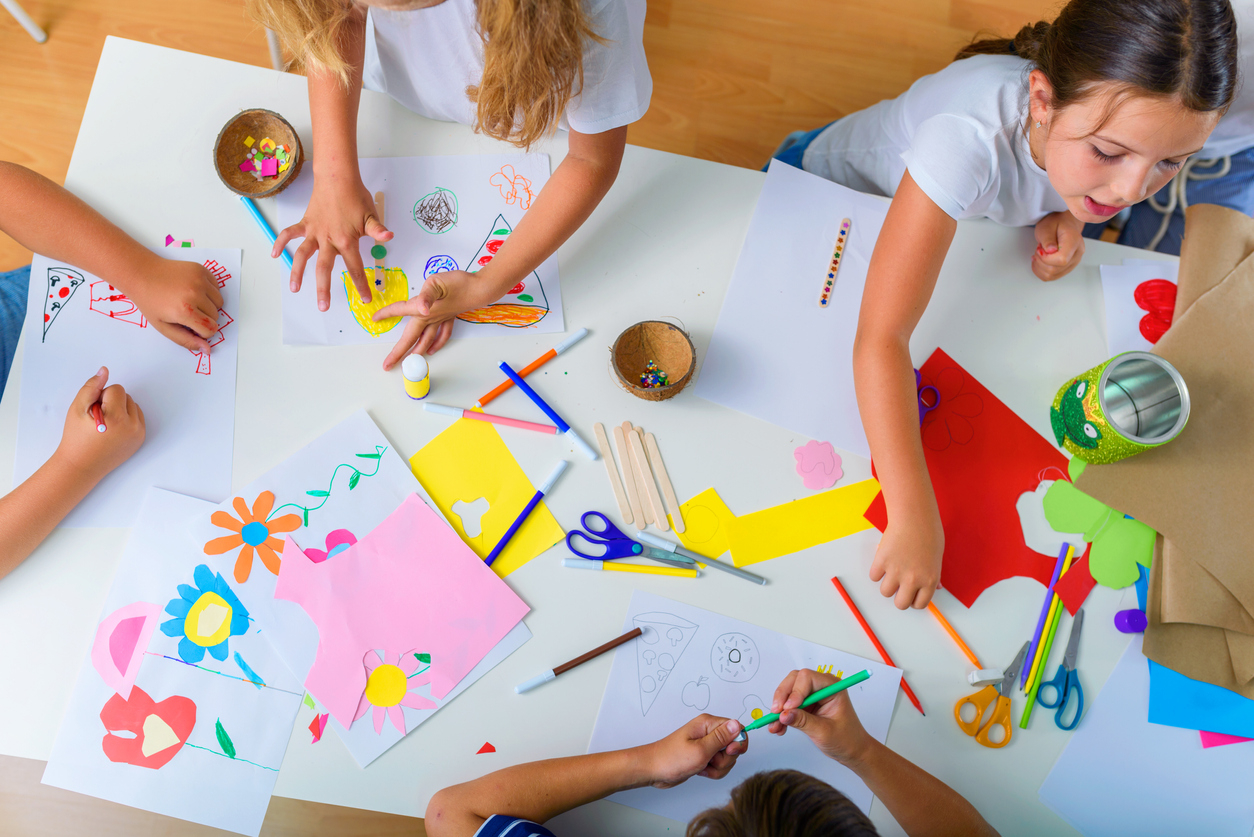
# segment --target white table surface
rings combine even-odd
[[[929,712],[924,718],[899,694],[888,744],[965,795],[1004,834],[1075,834],[1038,801],[1037,790],[1068,738],[1044,711],[1003,750],[984,749],[959,732],[952,716],[954,702],[968,692],[966,659],[926,612],[897,612],[866,577],[879,536],[872,530],[754,567],[772,582],[763,589],[715,572],[697,581],[564,571],[559,545],[507,579],[530,606],[531,641],[368,768],[360,769],[333,734],[312,746],[302,708],[275,790],[290,797],[420,816],[436,789],[510,764],[585,752],[610,665],[608,654],[524,697],[511,687],[617,633],[633,588],[645,589],[871,658],[876,653],[826,579],[839,573]],[[233,487],[244,486],[363,405],[402,455],[409,456],[449,424],[404,397],[399,373],[380,369],[391,339],[367,347],[288,347],[281,344],[280,309],[286,274],[237,198],[218,182],[210,161],[218,128],[239,109],[261,106],[283,113],[310,149],[311,134],[304,78],[111,37],[105,45],[68,174],[66,184],[143,243],[160,247],[167,233],[210,247],[244,249]],[[617,182],[593,215],[558,252],[568,330],[586,325],[592,335],[537,374],[544,391],[587,439],[594,423],[632,421],[655,433],[681,500],[714,485],[735,513],[744,513],[804,496],[791,452],[805,438],[683,393],[669,402],[647,403],[622,391],[611,378],[607,349],[621,329],[643,318],[676,317],[690,330],[702,359],[764,177],[759,172],[628,146]],[[1061,382],[1107,357],[1098,266],[1147,253],[1090,241],[1083,265],[1063,280],[1044,284],[1031,275],[1032,230],[962,222],[934,295],[911,343],[916,365],[940,345],[1047,439],[1051,437],[1046,409]],[[0,754],[46,759],[128,533],[121,529],[58,529],[27,562],[0,583],[0,705]],[[419,118],[379,93],[363,93],[358,137],[362,156],[448,155],[509,150],[463,126]],[[987,665],[1005,666],[1034,627],[1043,591],[1033,580],[1010,579],[987,591],[969,612],[943,591],[936,601]],[[525,364],[561,338],[513,332],[500,338],[455,340],[432,359],[434,400],[467,405],[498,382],[500,357]],[[1096,588],[1089,599],[1078,667],[1091,702],[1127,643],[1112,627],[1113,613],[1135,600],[1132,592]],[[553,821],[559,835],[654,835],[683,833],[681,824],[602,800]],[[547,503],[566,528],[587,508],[615,509],[602,465],[573,454],[571,467]],[[538,483],[564,448],[561,441],[535,440],[507,430],[505,438],[525,471]],[[0,464],[14,461],[21,347],[0,410]],[[869,461],[846,454],[844,484],[869,476]],[[515,391],[497,402],[504,414],[529,415],[532,407]],[[871,816],[884,834],[901,831],[878,801]],[[542,144],[557,165],[566,148],[562,134]],[[140,154],[165,164],[143,174],[134,168]],[[497,746],[496,755],[475,755],[486,740]],[[0,467],[0,486],[11,483],[11,467]],[[263,213],[274,220],[273,201],[261,201]]]

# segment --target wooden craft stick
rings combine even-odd
[[[622,426],[627,454],[627,464],[624,469],[630,466],[643,517],[637,517],[637,528],[642,530],[655,523],[652,506],[646,491],[644,477],[634,457],[630,440],[634,429],[630,421],[625,421]]]
[[[682,533],[686,530],[679,503],[661,456],[654,434],[648,432],[645,436],[646,451],[655,476],[660,484],[667,508],[671,515],[671,519],[675,532]]]
[[[630,445],[645,486],[645,493],[649,503],[653,508],[654,524],[661,530],[666,532],[670,529],[662,501],[658,491],[654,477],[650,468],[640,428],[634,428],[630,436]]]
[[[375,287],[383,287],[386,276],[385,268],[386,248],[383,249],[383,254],[379,255],[375,247],[383,248],[383,245],[373,244],[372,249],[375,269],[374,278]],[[374,198],[379,222],[385,225],[385,208],[384,193],[380,191],[375,193]]]
[[[599,422],[593,425],[601,455],[603,459],[612,489],[621,514],[628,525],[634,525],[634,519],[630,504],[619,477],[618,469],[615,464],[604,425]]]
[[[613,429],[614,443],[618,459],[622,466],[623,480],[632,514],[632,524],[639,529],[645,528],[647,524],[645,520],[633,474],[634,469],[631,464],[631,457],[622,426],[615,426]]]

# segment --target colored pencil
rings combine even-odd
[[[586,328],[581,328],[555,347],[549,350],[535,360],[518,371],[519,376],[524,378],[549,361],[561,354],[587,335],[588,331]],[[475,402],[474,407],[481,408],[503,393],[514,384],[513,380],[508,379]]]
[[[1060,599],[1055,603],[1050,619],[1050,623],[1043,646],[1044,652],[1041,658],[1040,668],[1043,669],[1052,648],[1052,644],[1061,618],[1062,603]],[[1041,670],[1038,670],[1030,681],[1027,696],[1027,703],[1019,725],[1022,729],[1027,727],[1036,699],[1042,681]]]
[[[860,625],[879,653],[885,664],[896,667],[890,656],[869,625],[838,578],[834,576],[831,580]],[[919,700],[903,676],[901,682],[901,686],[914,706],[921,714],[926,715]]]
[[[1032,660],[1027,685],[1028,690],[1032,689],[1033,682],[1043,664],[1042,646],[1038,643],[1035,657],[1030,656],[1026,659]],[[1051,592],[1049,622],[1056,621],[1057,608],[1061,601],[1057,594]],[[1065,574],[1069,568],[1075,550],[1069,547],[1067,551],[1059,577]],[[1049,631],[1048,621],[1044,630]]]
[[[515,687],[515,692],[520,695],[580,665],[641,635],[643,630],[637,627],[628,632],[542,674]]]
[[[868,679],[871,675],[868,670],[863,670],[813,693],[802,702],[799,708],[806,708],[829,698],[836,694]],[[769,713],[745,726],[741,732],[754,730],[766,726],[779,720],[779,713]]]
[[[983,668],[977,656],[963,640],[953,627],[931,600],[928,605],[928,609],[976,668],[978,670]]]
[[[1063,543],[1049,584],[1047,588],[1034,633],[1026,657],[1030,660],[1035,659],[1035,653],[1044,630],[1049,610],[1052,605],[1054,588],[1060,576],[1064,561],[1071,547],[1068,543]],[[1020,683],[1021,690],[1025,689],[1030,672],[1029,667],[1025,666],[1021,674]]]
[[[556,434],[558,430],[556,426],[532,422],[475,411],[453,406],[434,403],[427,403],[423,405],[425,410],[459,418],[463,418],[549,434]]]
[[[549,491],[566,468],[569,463],[565,460],[560,460],[541,487],[535,493],[490,553],[485,559],[485,563],[489,566],[496,560],[517,531],[529,516],[532,511]]]

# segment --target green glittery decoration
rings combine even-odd
[[[369,252],[374,259],[383,259],[387,254],[387,250],[385,246],[381,244],[374,244]]]

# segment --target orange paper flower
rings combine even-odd
[[[241,497],[234,498],[233,505],[239,516],[239,520],[223,510],[215,511],[211,517],[211,522],[215,525],[236,533],[211,540],[204,545],[204,553],[211,555],[219,555],[241,546],[234,568],[235,581],[245,583],[250,575],[255,550],[267,570],[277,576],[280,568],[280,556],[284,543],[273,535],[293,531],[302,525],[301,515],[290,514],[271,520],[266,519],[274,504],[274,494],[265,490],[255,498],[251,512]]]

